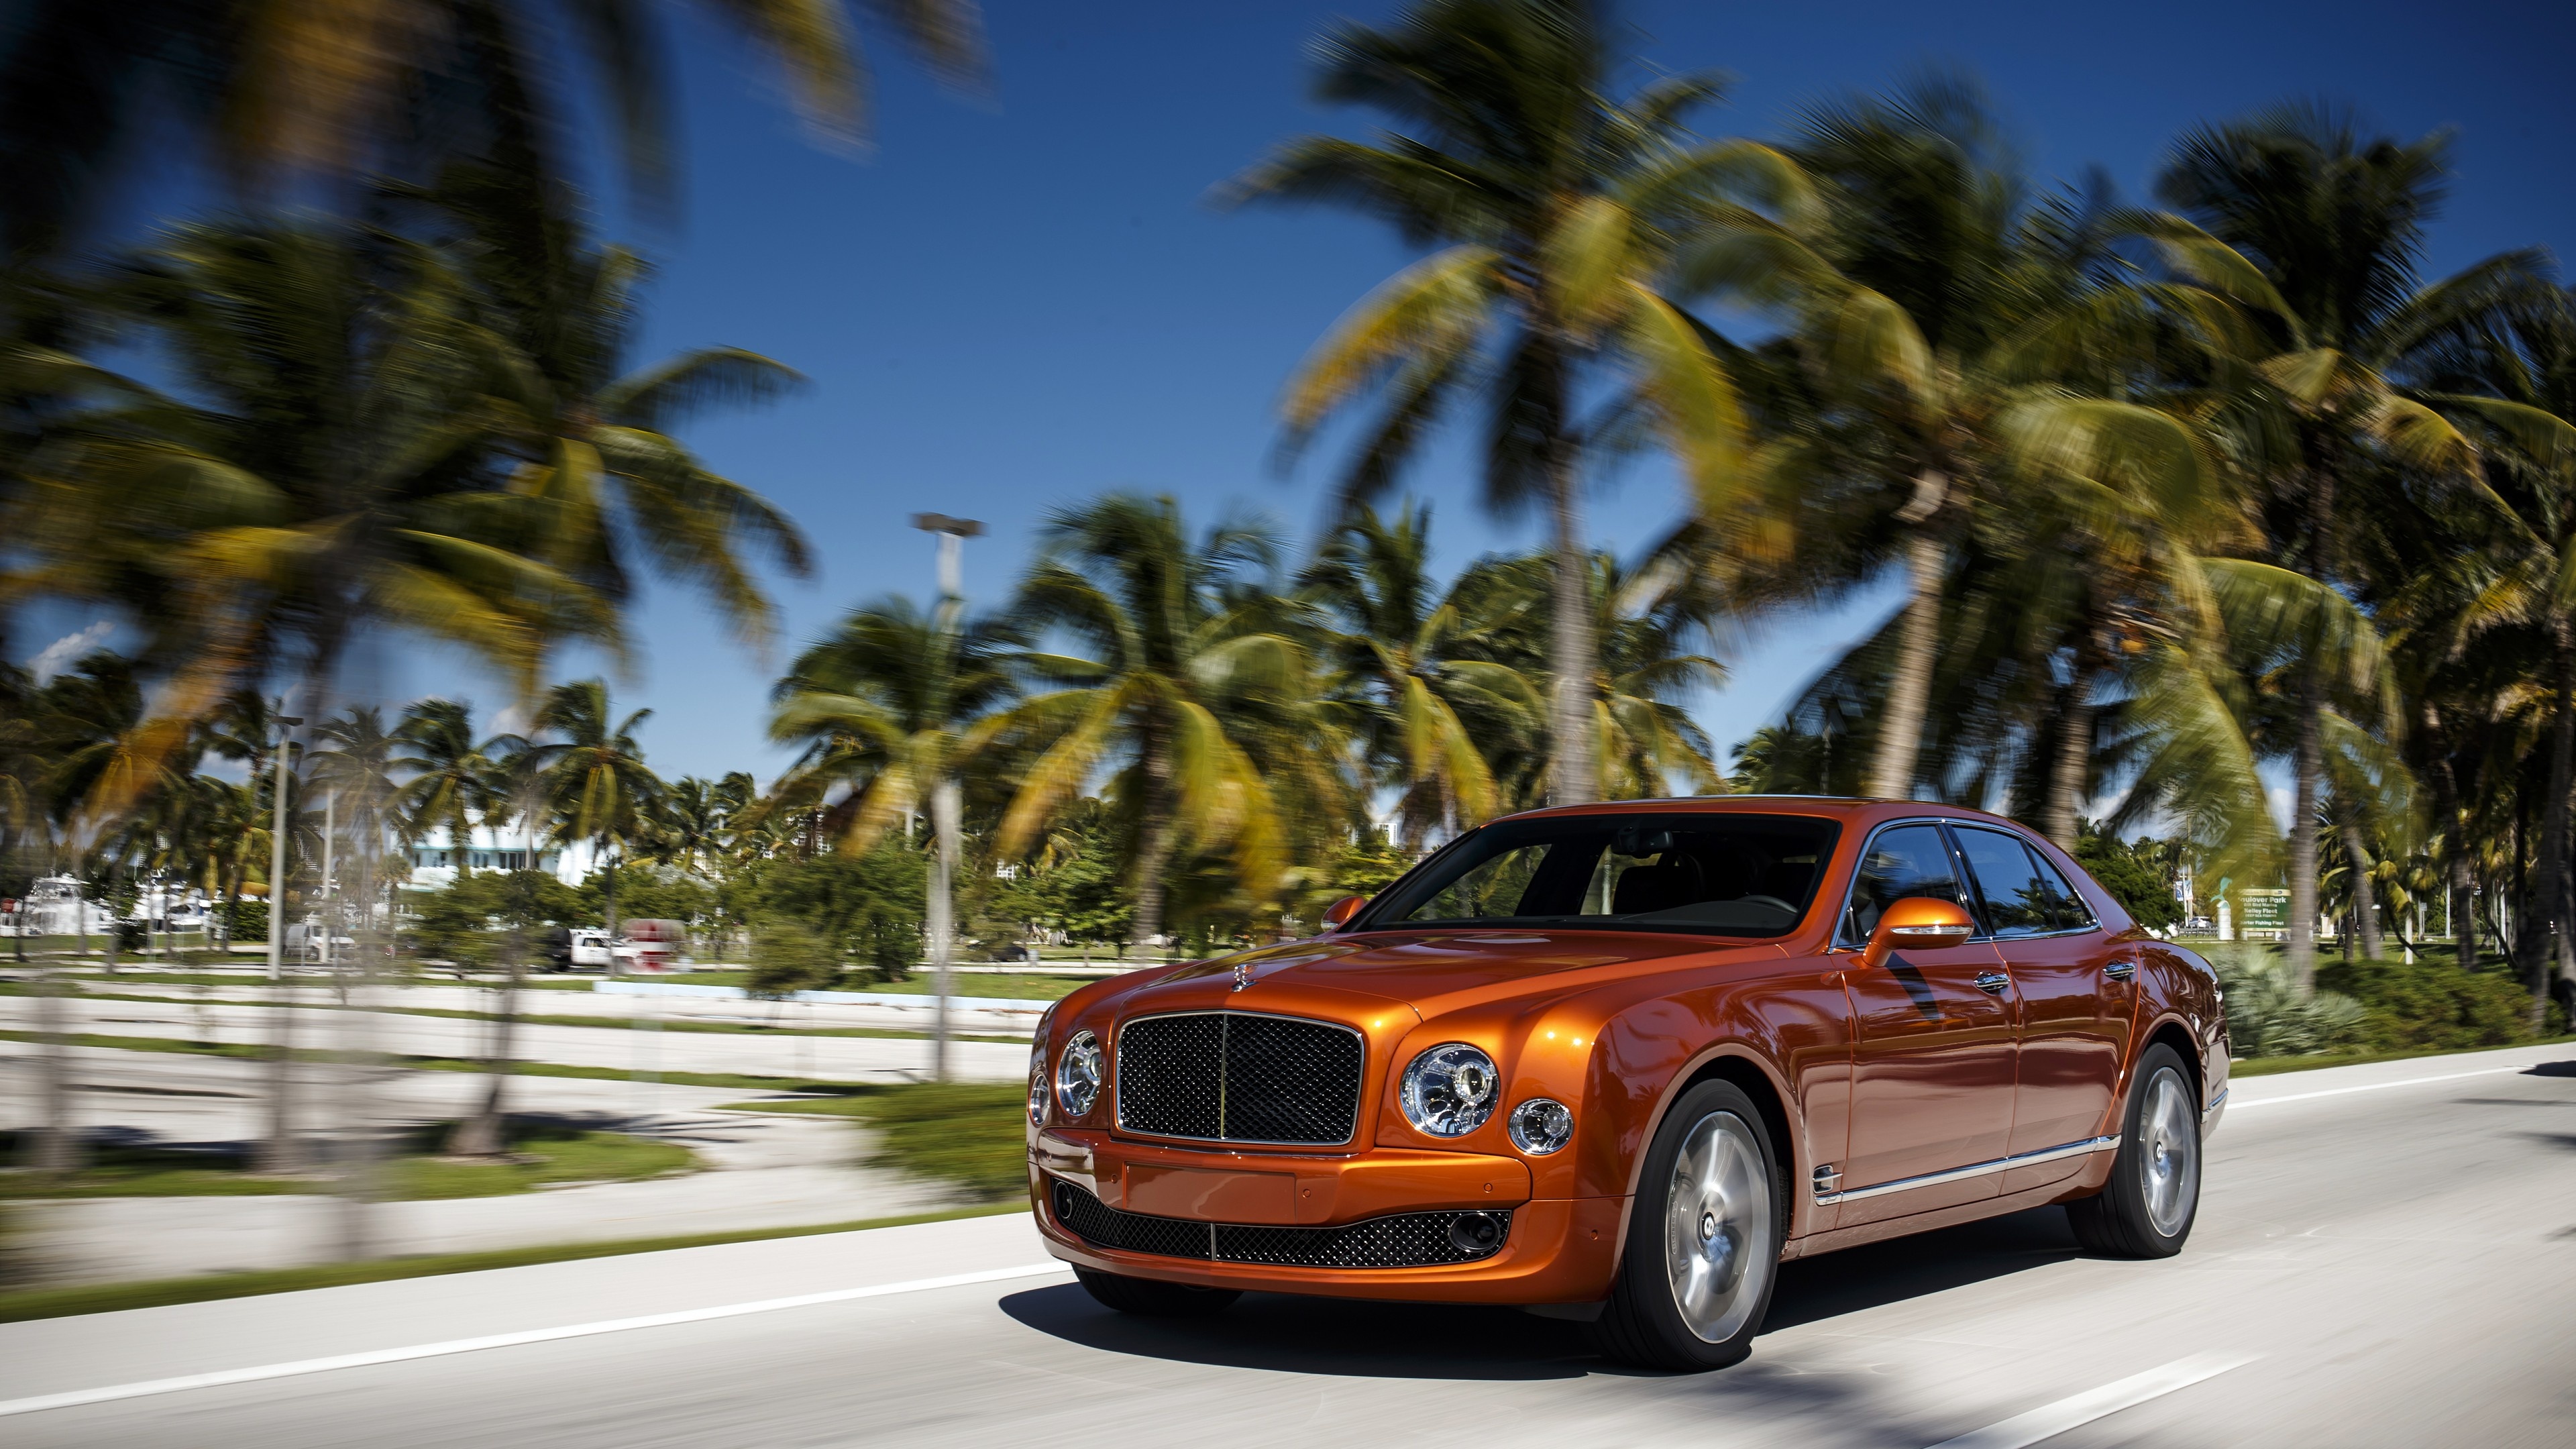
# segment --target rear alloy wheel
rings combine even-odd
[[[2179,1253],[2196,1219],[2202,1160],[2199,1108],[2191,1077],[2180,1058],[2168,1045],[2151,1046],[2141,1059],[2125,1116],[2122,1139],[2109,1180],[2099,1194],[2067,1204],[2069,1221],[2080,1243],[2091,1252],[2127,1258],[2162,1258]]]
[[[1241,1296],[1239,1290],[1217,1289],[1113,1274],[1076,1266],[1075,1273],[1082,1286],[1101,1304],[1117,1311],[1140,1316],[1175,1318],[1204,1317],[1220,1312]]]
[[[1619,1273],[1593,1336],[1605,1355],[1642,1366],[1693,1372],[1724,1367],[1744,1359],[1765,1315],[1777,1275],[1785,1200],[1774,1152],[1758,1111],[1739,1087],[1711,1080],[1692,1087],[1673,1105],[1648,1150]]]

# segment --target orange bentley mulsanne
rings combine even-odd
[[[1781,1260],[2057,1202],[2089,1249],[2140,1258],[2177,1253],[2195,1221],[2202,1143],[2226,1100],[2228,1051],[2218,988],[2204,960],[2145,931],[2062,850],[2011,822],[1965,809],[1890,801],[1735,797],[1593,805],[1523,813],[1464,833],[1371,900],[1338,902],[1320,938],[1100,981],[1061,1001],[1039,1025],[1029,1077],[1029,1186],[1041,1232],[1098,1300],[1129,1313],[1180,1315],[1218,1311],[1245,1290],[1508,1305],[1589,1323],[1605,1353],[1640,1364],[1691,1370],[1736,1362],[1760,1327]]]

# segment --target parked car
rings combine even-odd
[[[568,966],[572,969],[609,969],[613,964],[613,950],[610,936],[605,930],[593,928],[571,928],[568,932]]]
[[[1723,1367],[1750,1351],[1782,1260],[2058,1202],[2093,1251],[2153,1259],[2180,1251],[2196,1217],[2203,1141],[2226,1101],[2228,1048],[2214,973],[2195,953],[2151,936],[2065,853],[2010,821],[1964,809],[1899,802],[1747,797],[1584,806],[1517,815],[1466,833],[1369,901],[1339,901],[1321,938],[1099,981],[1058,1002],[1039,1027],[1028,1086],[1028,1182],[1041,1234],[1098,1300],[1128,1313],[1186,1315],[1219,1311],[1245,1290],[1514,1305],[1588,1323],[1605,1352],[1634,1363],[1683,1370]]]

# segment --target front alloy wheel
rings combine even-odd
[[[1593,1331],[1597,1344],[1610,1357],[1649,1367],[1694,1371],[1724,1367],[1745,1357],[1761,1324],[1776,1279],[1783,1227],[1779,1169],[1759,1112],[1741,1089],[1724,1081],[1707,1081],[1688,1089],[1671,1109],[1648,1149],[1628,1239],[1611,1297]]]

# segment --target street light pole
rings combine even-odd
[[[944,759],[940,776],[932,785],[931,810],[935,841],[927,915],[934,971],[933,1081],[946,1082],[954,932],[952,890],[959,845],[961,803],[959,785],[946,771]],[[939,591],[938,620],[943,647],[953,648],[965,605],[962,584],[962,539],[982,535],[982,523],[931,512],[913,515],[913,527],[936,535]]]

